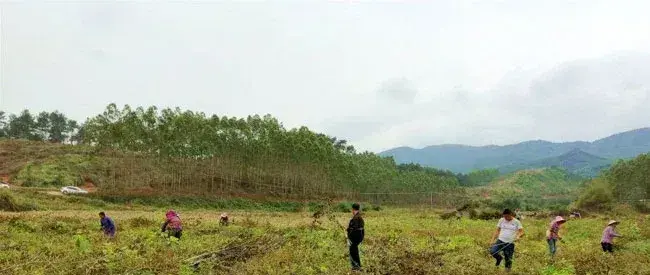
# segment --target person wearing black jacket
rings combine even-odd
[[[353,216],[349,223],[347,230],[347,234],[349,247],[350,259],[353,270],[361,270],[361,263],[359,254],[359,250],[358,245],[363,241],[364,237],[364,221],[361,215],[360,210],[360,206],[357,202],[352,205],[352,210]]]

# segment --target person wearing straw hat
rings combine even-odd
[[[547,242],[549,247],[549,251],[551,255],[551,257],[554,257],[557,249],[556,244],[557,240],[562,240],[562,238],[559,233],[559,230],[562,224],[563,224],[567,221],[561,216],[556,216],[551,223],[546,233],[547,235]]]
[[[613,252],[613,238],[616,237],[622,237],[622,235],[618,234],[615,230],[616,227],[620,222],[614,220],[610,220],[608,223],[607,227],[604,229],[601,241],[601,246],[604,252],[614,253]]]
[[[496,232],[495,232],[491,242],[493,244],[490,249],[490,255],[496,259],[496,266],[499,267],[502,260],[505,258],[505,266],[506,272],[510,272],[512,265],[512,260],[515,250],[515,242],[521,238],[524,234],[523,227],[520,221],[515,218],[513,212],[509,209],[505,209],[503,212],[503,217],[498,221]],[[503,256],[500,254],[503,253]]]
[[[220,215],[220,219],[219,223],[221,226],[225,226],[229,225],[229,221],[228,214],[224,212]]]

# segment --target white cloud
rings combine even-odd
[[[650,52],[650,18],[646,14],[650,4],[645,1],[504,1],[498,2],[435,1],[428,3],[155,3],[0,3],[2,19],[2,93],[0,109],[18,113],[23,108],[38,110],[59,109],[78,119],[100,112],[109,103],[140,105],[176,106],[224,115],[273,114],[290,126],[305,125],[349,140],[359,148],[377,150],[403,145],[421,146],[440,143],[499,144],[541,138],[556,140],[593,139],[618,131],[646,125],[649,117],[643,106],[648,103],[648,62],[633,62],[637,57]],[[608,54],[629,51],[643,53],[630,55],[622,63]]]

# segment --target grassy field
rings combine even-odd
[[[344,232],[337,224],[345,225],[350,214],[338,212],[319,219],[320,224],[313,224],[312,212],[306,210],[295,212],[265,211],[235,211],[230,214],[236,223],[227,227],[218,226],[219,211],[180,208],[179,213],[184,222],[184,235],[180,241],[163,237],[159,233],[165,209],[160,207],[128,206],[100,202],[84,198],[54,197],[49,201],[38,202],[46,211],[0,212],[0,274],[349,274],[349,266]],[[364,274],[500,274],[504,269],[497,269],[487,251],[496,221],[462,220],[441,220],[435,210],[423,208],[388,208],[381,211],[365,212],[366,238],[361,247]],[[512,274],[650,274],[650,217],[620,210],[616,218],[623,221],[618,230],[627,237],[618,240],[619,248],[614,255],[602,254],[599,245],[600,235],[606,221],[614,214],[594,216],[568,222],[564,227],[565,242],[559,244],[559,251],[554,262],[549,259],[546,244],[543,239],[548,219],[525,219],[526,236],[517,246]],[[104,209],[116,222],[118,229],[116,240],[111,241],[104,239],[100,231],[97,213]],[[200,264],[196,270],[191,267],[192,258],[208,252],[216,252]]]

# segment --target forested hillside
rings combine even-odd
[[[596,156],[585,152],[579,149],[575,149],[556,157],[547,158],[526,163],[504,166],[499,169],[503,174],[526,169],[531,169],[553,167],[561,168],[572,174],[584,177],[595,177],[602,171],[611,165],[612,161],[607,159]]]
[[[546,168],[542,169],[532,169],[519,171],[498,177],[487,185],[477,188],[471,191],[478,197],[482,197],[501,204],[506,203],[497,207],[506,207],[530,209],[535,209],[544,207],[565,206],[576,199],[582,186],[584,185],[584,179],[559,168]]]
[[[597,178],[590,181],[578,201],[580,207],[596,209],[606,209],[610,208],[617,202],[621,202],[628,203],[636,207],[640,211],[650,213],[650,206],[646,203],[650,202],[650,178],[649,174],[650,168],[650,154],[643,154],[633,159],[618,161]]]
[[[214,194],[232,192],[242,192],[298,196],[355,193],[445,192],[460,185],[459,178],[451,172],[414,165],[397,165],[392,158],[381,157],[369,152],[358,152],[344,140],[314,132],[305,127],[287,129],[276,119],[268,115],[243,118],[210,116],[203,113],[173,109],[159,110],[155,107],[131,109],[128,105],[121,109],[111,103],[103,113],[90,118],[75,131],[67,131],[65,141],[74,141],[77,145],[36,144],[46,149],[34,150],[34,143],[27,144],[14,139],[47,140],[44,135],[38,135],[37,119],[27,115],[9,116],[9,121],[3,124],[3,133],[12,140],[0,141],[0,155],[3,159],[0,169],[16,183],[33,186],[60,185],[90,181],[104,190],[146,189],[155,191]]]
[[[19,115],[3,115],[0,144],[0,176],[8,178],[12,184],[27,186],[54,186],[92,184],[104,192],[136,194],[147,193],[202,195],[244,195],[279,196],[301,198],[335,196],[370,199],[376,201],[417,202],[447,201],[451,203],[481,197],[497,202],[514,198],[519,205],[536,206],[558,203],[565,204],[574,199],[584,180],[576,175],[583,173],[591,175],[610,161],[576,149],[562,155],[528,163],[508,166],[510,170],[486,169],[460,173],[412,164],[398,164],[390,157],[382,157],[370,152],[358,152],[344,140],[314,132],[305,127],[287,129],[276,119],[270,116],[251,116],[244,118],[209,116],[203,113],[176,109],[118,107],[111,103],[104,112],[88,119],[81,126],[57,112],[34,116],[25,110]],[[617,162],[607,174],[608,180],[619,185],[643,181],[644,175],[638,166],[644,163],[641,157],[631,161]],[[617,188],[620,199],[647,193],[637,185],[633,188]],[[529,155],[541,150],[541,142],[519,144],[533,149]],[[463,189],[459,187],[479,187],[474,189]],[[55,118],[50,123],[44,118]]]

